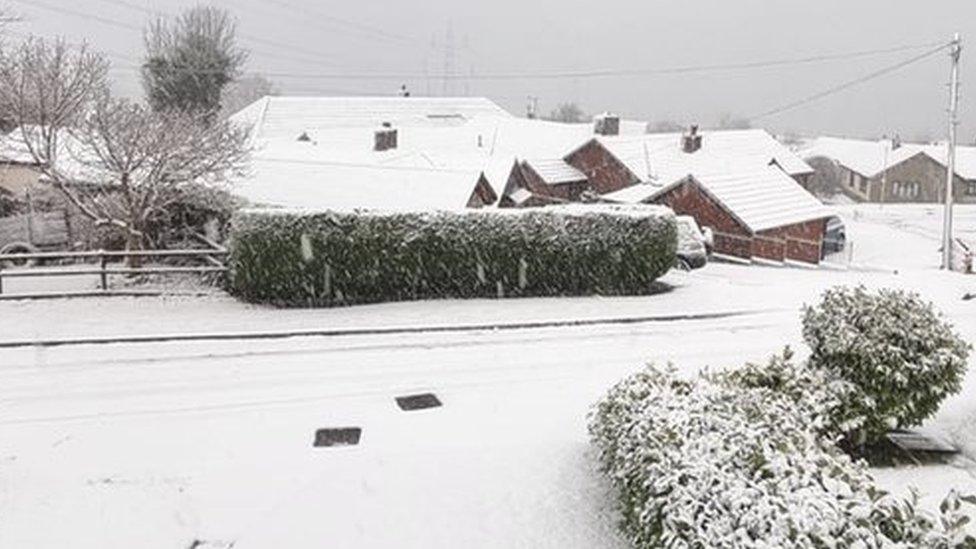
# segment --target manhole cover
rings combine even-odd
[[[419,410],[437,407],[440,407],[442,404],[434,394],[429,393],[420,394],[396,397],[397,404],[402,410],[407,411]]]
[[[314,447],[320,447],[345,446],[357,445],[361,437],[362,429],[357,427],[348,427],[346,428],[326,428],[317,430],[315,434]]]

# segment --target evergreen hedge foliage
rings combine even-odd
[[[629,295],[650,293],[656,279],[667,272],[674,263],[677,233],[672,211],[661,207],[571,206],[531,210],[400,213],[352,212],[309,213],[266,210],[245,211],[236,215],[231,228],[230,289],[244,300],[286,306],[331,306],[412,299],[574,295]]]
[[[917,294],[894,290],[869,291],[860,287],[835,287],[825,292],[819,305],[804,307],[803,335],[811,349],[810,366],[856,386],[862,396],[852,400],[848,398],[846,416],[863,416],[863,425],[850,434],[850,444],[877,443],[890,429],[917,426],[933,415],[946,397],[960,391],[971,347],[953,329],[950,323],[929,303],[922,300]]]
[[[635,548],[865,548],[974,549],[976,540],[966,532],[967,510],[962,505],[976,503],[976,499],[950,491],[936,514],[919,507],[915,494],[904,499],[884,492],[871,478],[864,462],[854,462],[823,435],[830,432],[832,411],[837,404],[831,384],[800,386],[820,375],[792,362],[789,353],[771,359],[767,373],[762,365],[749,365],[742,371],[727,371],[682,378],[673,369],[650,366],[616,384],[594,408],[588,428],[601,465],[614,489],[622,516],[621,528]]]

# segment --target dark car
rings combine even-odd
[[[822,259],[828,255],[844,251],[846,244],[846,236],[845,227],[842,221],[836,217],[830,217],[827,222],[822,245]]]

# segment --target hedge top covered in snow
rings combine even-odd
[[[618,204],[604,203],[594,204],[572,203],[571,204],[548,206],[544,208],[529,209],[521,208],[480,208],[476,209],[464,207],[429,209],[401,209],[331,207],[327,208],[305,207],[275,207],[261,206],[244,208],[239,211],[239,217],[243,220],[251,216],[306,216],[336,214],[352,214],[360,216],[421,215],[449,214],[454,215],[483,215],[520,216],[538,213],[555,216],[577,216],[610,215],[640,218],[656,217],[673,218],[675,213],[667,206],[646,204]]]
[[[265,210],[243,212],[233,221],[230,260],[232,290],[246,300],[294,306],[325,306],[411,299],[575,295],[639,295],[654,291],[653,282],[671,268],[675,260],[677,230],[673,213],[668,208],[640,206],[573,206],[538,209],[445,211],[404,213],[367,211],[317,213]]]

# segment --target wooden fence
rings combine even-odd
[[[0,294],[3,294],[3,279],[29,277],[48,277],[90,275],[99,275],[101,291],[108,291],[108,275],[175,274],[195,273],[200,274],[227,273],[227,268],[224,261],[229,252],[223,247],[215,245],[209,248],[199,249],[124,251],[77,251],[0,254]],[[130,267],[120,266],[119,262],[127,260],[131,258],[154,259],[176,258],[195,259],[202,261],[205,265],[169,266],[146,266]],[[42,262],[51,260],[72,260],[84,263],[93,262],[89,268],[69,269],[25,267],[21,268],[5,268],[5,264],[11,262]],[[213,244],[202,237],[202,241]]]

